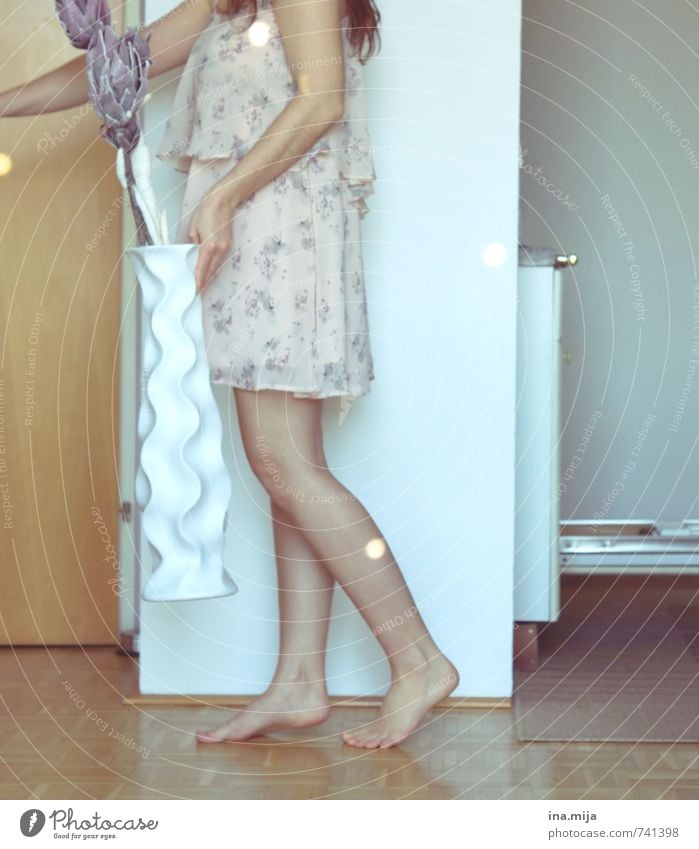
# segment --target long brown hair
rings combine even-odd
[[[349,14],[348,37],[354,53],[363,65],[379,49],[381,43],[378,28],[381,18],[380,13],[373,0],[346,0]],[[234,15],[245,9],[251,13],[253,21],[257,14],[257,0],[218,0],[217,4],[224,8],[226,14]]]

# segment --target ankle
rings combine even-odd
[[[326,691],[326,683],[323,669],[317,669],[301,667],[281,667],[276,671],[270,685],[284,686],[285,685],[302,685],[308,688],[322,691]]]
[[[389,657],[389,662],[392,678],[395,681],[406,675],[417,674],[427,675],[435,664],[450,664],[448,660],[431,638],[428,637]]]
[[[388,658],[391,672],[392,681],[396,681],[407,675],[420,674],[426,673],[430,664],[430,656],[421,647],[413,646],[409,649],[403,650],[394,654]]]

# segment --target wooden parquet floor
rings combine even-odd
[[[125,703],[124,698],[136,692],[137,661],[117,653],[113,647],[58,647],[50,648],[0,648],[0,797],[7,799],[353,799],[695,799],[699,797],[699,744],[518,743],[513,733],[511,710],[500,707],[435,709],[428,722],[402,746],[383,751],[356,750],[342,743],[339,732],[374,715],[371,707],[334,707],[328,722],[304,733],[284,733],[242,744],[196,744],[192,732],[220,720],[225,708],[213,706],[192,707]]]

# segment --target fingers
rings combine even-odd
[[[199,277],[197,281],[197,289],[200,294],[213,276],[214,266],[217,256],[215,247],[209,242],[205,242],[200,246],[199,259]]]
[[[197,290],[200,294],[211,280],[221,266],[230,248],[230,242],[223,239],[209,239],[202,243],[200,247],[198,260],[195,272]]]
[[[218,249],[217,242],[211,239],[202,241],[200,233],[196,226],[192,226],[188,233],[188,239],[193,243],[200,245],[195,271],[196,292],[201,293],[210,280],[216,270],[213,266],[216,258],[215,254]]]
[[[232,241],[228,232],[231,228],[231,221],[222,219],[218,212],[218,205],[213,209],[205,201],[195,210],[188,229],[188,237],[192,242],[200,245],[195,274],[197,292],[202,293],[222,264],[230,249]]]

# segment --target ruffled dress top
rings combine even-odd
[[[295,82],[287,60],[271,0],[258,0],[256,20],[251,28],[252,14],[246,11],[233,16],[212,12],[207,26],[194,44],[184,67],[157,155],[160,160],[183,172],[188,172],[192,159],[241,158],[251,148],[296,92]],[[371,154],[364,95],[362,66],[358,58],[352,55],[346,17],[342,22],[346,93],[343,120],[334,125],[291,168],[302,169],[307,161],[320,155],[336,157],[339,172],[352,202],[363,217],[368,210],[365,199],[373,192],[376,177]],[[267,36],[261,49],[254,37]]]

